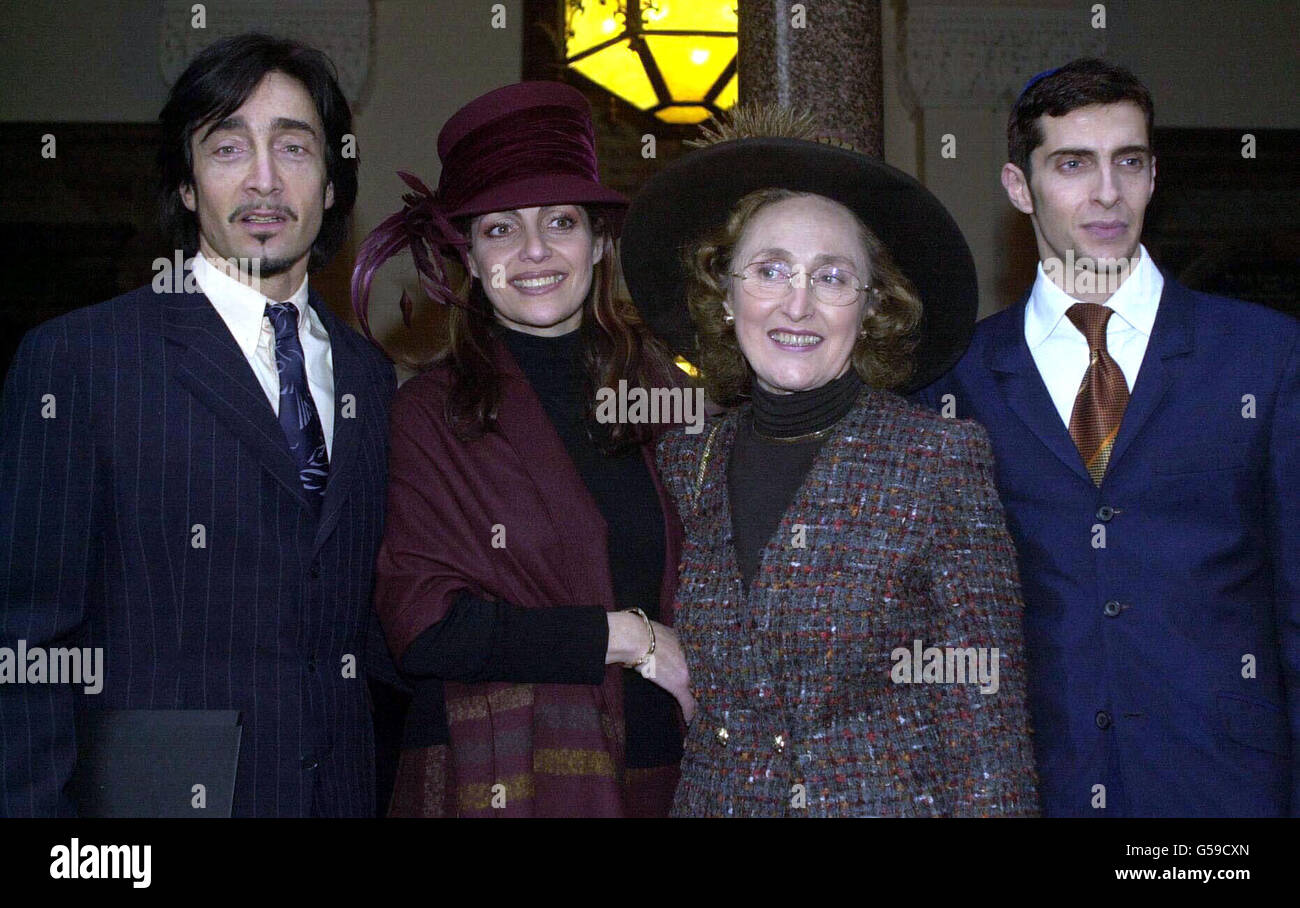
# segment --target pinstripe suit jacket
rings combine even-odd
[[[393,366],[311,294],[310,301],[330,334],[337,413],[330,472],[319,521],[313,516],[281,428],[253,372],[215,309],[201,293],[160,294],[146,287],[46,322],[26,335],[5,382],[0,433],[0,647],[88,645],[104,649],[103,692],[85,695],[81,686],[0,684],[0,815],[66,815],[75,809],[65,788],[76,761],[74,709],[236,709],[242,712],[243,732],[233,806],[235,816],[374,815],[373,733],[363,672],[375,555],[381,538],[387,469],[388,406],[396,384]]]

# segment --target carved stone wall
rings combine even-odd
[[[899,34],[900,93],[905,104],[914,115],[922,108],[944,106],[1009,108],[1026,82],[1039,72],[1080,56],[1104,56],[1106,49],[1105,29],[1093,29],[1079,8],[1030,8],[943,6],[910,4]]]
[[[300,40],[325,52],[337,66],[339,83],[350,104],[355,105],[362,99],[370,68],[372,41],[372,10],[369,0],[278,0],[274,4],[260,0],[223,0],[219,3],[203,4],[203,28],[195,28],[194,0],[163,0],[163,15],[159,33],[159,65],[166,85],[172,85],[195,55],[214,41],[247,31],[257,31]]]

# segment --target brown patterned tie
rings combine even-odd
[[[1069,423],[1069,431],[1095,484],[1100,485],[1107,469],[1112,449],[1129,397],[1126,381],[1121,369],[1108,352],[1106,342],[1106,327],[1113,310],[1103,305],[1079,302],[1068,309],[1066,315],[1086,338],[1090,352],[1090,363],[1079,388]]]

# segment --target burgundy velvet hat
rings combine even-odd
[[[466,104],[447,121],[438,135],[437,150],[442,166],[437,192],[431,192],[419,178],[403,170],[397,173],[413,191],[404,195],[405,208],[385,220],[361,243],[352,279],[353,307],[366,334],[373,341],[368,324],[369,291],[374,274],[383,263],[405,248],[412,252],[422,289],[432,301],[460,305],[442,262],[442,256],[456,256],[467,268],[469,240],[455,227],[454,219],[500,211],[559,204],[581,205],[602,216],[617,237],[629,199],[600,184],[590,108],[585,96],[570,86],[557,82],[529,81],[498,88]],[[411,301],[404,292],[400,305],[405,322],[410,325]]]
[[[626,209],[629,199],[600,185],[590,109],[586,98],[573,87],[557,82],[533,81],[514,84],[494,90],[467,104],[449,119],[439,134],[437,148],[442,167],[437,196],[445,203],[447,216],[452,218],[549,204],[577,204]]]

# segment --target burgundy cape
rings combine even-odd
[[[451,372],[441,365],[402,384],[393,399],[387,517],[376,573],[376,608],[396,659],[427,628],[444,617],[461,590],[526,607],[596,605],[617,610],[610,574],[605,521],[532,388],[502,343],[496,342],[494,354],[504,387],[496,431],[464,443],[455,437],[444,417]],[[622,816],[625,812],[623,789],[625,732],[622,705],[622,668],[612,665],[601,684],[444,683],[451,744],[442,779],[425,779],[425,786],[442,790],[446,814],[466,816]],[[663,509],[666,547],[660,605],[661,621],[670,625],[682,536],[681,522],[656,470],[652,444],[642,449]]]

